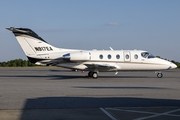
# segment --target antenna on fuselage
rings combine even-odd
[[[110,47],[108,47],[111,49],[112,52],[114,50]]]

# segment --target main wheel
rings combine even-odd
[[[99,78],[98,77],[98,73],[97,72],[93,72],[92,77],[95,79]]]
[[[158,73],[157,76],[158,78],[162,78],[163,76],[163,74],[162,73]]]
[[[92,77],[93,76],[93,72],[90,71],[88,74],[88,77]]]

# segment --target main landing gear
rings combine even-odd
[[[158,71],[154,72],[157,73],[157,77],[160,78],[164,77],[163,76],[162,72],[160,71],[156,72]]]
[[[88,74],[88,77],[92,78],[97,79],[99,75],[98,72],[92,72],[91,70]]]

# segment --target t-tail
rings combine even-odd
[[[47,54],[50,54],[55,52],[59,52],[62,50],[59,48],[57,48],[49,44],[35,33],[35,32],[30,29],[24,28],[15,28],[11,27],[9,28],[5,28],[13,32],[16,38],[23,50],[26,55],[30,61],[31,62],[35,63],[41,60],[45,60],[44,59]],[[47,58],[48,60],[48,57]]]

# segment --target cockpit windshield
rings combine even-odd
[[[141,52],[141,56],[145,58],[149,58],[147,59],[151,58],[155,58],[156,57],[151,54],[147,52],[143,52],[142,54]]]

